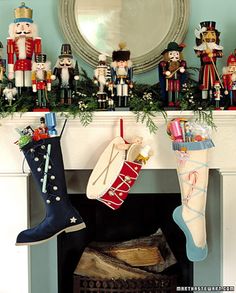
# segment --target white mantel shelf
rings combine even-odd
[[[34,128],[39,127],[39,118],[45,114],[41,112],[34,113],[30,112],[22,114],[16,113],[0,120],[0,194],[1,206],[5,208],[0,214],[0,222],[4,224],[9,217],[9,209],[12,213],[10,218],[15,219],[5,231],[2,252],[1,260],[4,256],[13,265],[7,269],[4,265],[0,275],[12,276],[12,266],[17,272],[18,279],[13,282],[8,278],[1,280],[0,292],[9,293],[31,293],[29,265],[30,261],[26,248],[21,249],[13,247],[15,236],[28,225],[29,206],[28,197],[28,178],[27,174],[22,175],[23,154],[14,143],[20,137],[14,128],[21,129],[29,125]],[[145,144],[149,144],[154,153],[144,168],[149,169],[175,169],[176,165],[174,153],[171,148],[171,141],[166,133],[166,122],[161,113],[153,119],[158,127],[156,134],[150,134],[145,125],[136,122],[136,116],[130,112],[96,112],[93,116],[93,121],[86,128],[81,125],[79,118],[69,118],[62,139],[62,147],[65,169],[72,170],[93,169],[100,155],[112,139],[119,135],[119,119],[123,117],[124,127],[124,138],[128,141],[135,136],[142,136]],[[209,149],[209,166],[213,169],[217,169],[220,175],[221,215],[221,233],[220,237],[222,245],[222,273],[220,283],[215,285],[236,286],[236,252],[235,248],[236,238],[235,212],[236,202],[235,192],[236,188],[236,111],[214,111],[213,116],[217,129],[212,131],[212,138],[216,148]],[[167,121],[177,117],[194,118],[193,111],[168,111]],[[59,134],[65,118],[57,114],[57,129]],[[207,285],[207,275],[204,284],[194,284],[196,285]],[[15,207],[15,212],[11,207]]]

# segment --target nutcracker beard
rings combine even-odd
[[[30,87],[32,86],[31,75],[31,71],[29,70],[16,70],[15,73],[15,84],[18,89],[18,93],[20,94],[21,92],[21,88],[24,87]],[[19,37],[19,38],[16,42],[19,52],[19,60],[25,60],[26,58],[26,38],[24,37]]]
[[[66,68],[62,68],[61,75],[62,83],[62,87],[67,87],[69,83],[69,72],[68,68],[64,67]]]
[[[45,76],[45,71],[42,69],[37,69],[36,71],[36,75],[37,79],[43,81]]]
[[[202,142],[184,143],[174,143],[173,146],[175,151],[177,162],[177,170],[180,187],[182,204],[175,209],[173,213],[173,218],[176,223],[184,233],[186,238],[186,251],[188,259],[192,261],[200,261],[206,258],[208,253],[206,231],[206,227],[205,212],[207,195],[208,177],[208,166],[207,161],[208,153],[208,149],[214,146],[212,140],[207,140]],[[182,147],[187,147],[188,151],[181,151]]]
[[[20,37],[17,41],[16,43],[19,51],[19,59],[26,59],[26,48],[25,39],[26,41],[25,37]]]

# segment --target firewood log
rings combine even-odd
[[[134,268],[126,265],[122,262],[92,249],[86,248],[82,255],[74,273],[82,276],[94,278],[111,279],[139,279],[152,278],[155,276],[151,273],[149,273],[140,269]]]

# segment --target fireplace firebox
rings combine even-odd
[[[185,240],[181,232],[172,219],[172,212],[176,206],[180,204],[180,194],[163,194],[130,194],[121,208],[116,211],[111,210],[102,203],[95,200],[91,200],[87,199],[86,195],[81,195],[74,194],[70,196],[73,203],[79,210],[88,228],[75,233],[63,234],[58,238],[58,283],[59,293],[108,292],[122,292],[122,291],[113,291],[116,285],[116,290],[118,290],[121,285],[114,282],[113,284],[107,280],[101,280],[87,279],[81,276],[74,275],[74,271],[84,250],[92,241],[109,243],[110,242],[124,241],[153,234],[160,228],[165,236],[167,242],[177,261],[176,263],[168,268],[158,275],[159,279],[159,283],[153,283],[153,288],[150,287],[150,282],[145,285],[142,280],[141,284],[136,284],[136,290],[142,286],[149,286],[149,293],[154,291],[156,285],[156,292],[175,292],[174,286],[186,285],[191,286],[193,281],[193,264],[186,259],[185,244]],[[85,292],[86,285],[86,280],[90,285]],[[134,289],[134,283],[130,282],[130,286]],[[140,292],[131,290],[128,285],[129,292]],[[166,288],[162,288],[160,284],[165,284]],[[107,290],[100,288],[107,285]],[[122,285],[127,286],[127,283]]]

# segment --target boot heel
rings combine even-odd
[[[81,224],[71,226],[65,229],[65,233],[75,232],[76,231],[80,230],[84,228],[86,228],[86,226],[84,222],[80,223]]]

